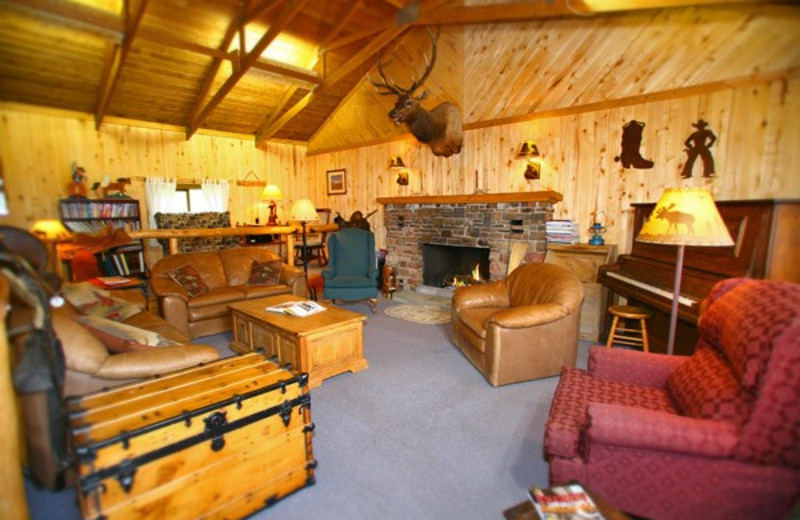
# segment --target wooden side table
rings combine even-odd
[[[580,332],[580,338],[598,342],[605,330],[605,324],[608,302],[608,289],[596,282],[599,266],[612,263],[616,260],[617,246],[612,244],[599,245],[577,244],[568,245],[564,244],[549,244],[545,261],[567,267],[577,274],[583,285],[584,293],[584,300],[581,311]]]

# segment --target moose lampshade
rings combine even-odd
[[[702,188],[672,188],[666,190],[657,203],[653,211],[635,239],[640,242],[678,246],[672,305],[667,349],[668,355],[673,353],[679,303],[684,252],[685,245],[694,246],[722,247],[735,245],[730,235],[709,191]]]

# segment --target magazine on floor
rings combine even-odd
[[[545,488],[531,487],[529,494],[537,513],[542,520],[582,520],[586,519],[597,520],[604,520],[604,518],[591,498],[580,484],[568,484],[568,485]]]
[[[315,314],[326,310],[325,307],[311,300],[304,301],[294,301],[281,303],[266,308],[267,311],[279,313],[294,316],[303,317]]]

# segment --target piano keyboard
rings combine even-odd
[[[646,291],[650,292],[671,300],[673,299],[673,293],[645,283],[635,279],[627,277],[612,271],[607,271],[605,274],[610,277],[617,279]],[[691,307],[697,304],[696,300],[683,296],[679,296],[678,300],[680,304]]]

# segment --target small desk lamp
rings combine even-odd
[[[43,219],[35,222],[32,228],[32,234],[38,238],[45,244],[48,255],[48,263],[47,267],[50,272],[59,272],[59,267],[56,248],[55,246],[56,242],[66,239],[70,237],[70,233],[58,219]]]
[[[300,199],[296,201],[291,209],[289,219],[301,222],[302,228],[302,238],[303,244],[302,255],[304,271],[306,279],[308,274],[307,261],[307,233],[306,226],[307,222],[314,222],[319,220],[319,216],[313,203],[308,199]]]
[[[673,353],[677,321],[684,253],[685,246],[729,247],[735,245],[730,235],[709,191],[703,188],[672,188],[666,190],[659,200],[650,216],[643,226],[635,240],[639,242],[678,246],[667,350],[668,355]]]
[[[283,196],[282,192],[278,186],[273,184],[269,184],[263,189],[259,196],[259,200],[264,201],[269,201],[269,208],[270,212],[267,224],[269,226],[278,226],[276,210],[277,206],[275,200],[283,200]]]

